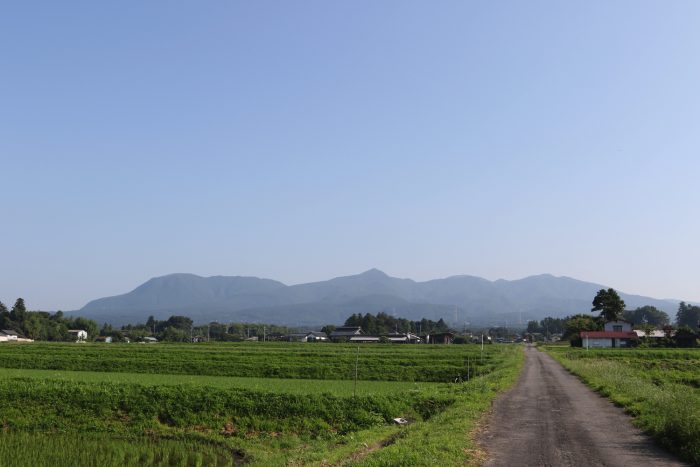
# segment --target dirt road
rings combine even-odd
[[[528,346],[523,372],[514,388],[496,400],[490,421],[480,440],[489,454],[486,466],[675,466],[685,465],[654,445],[653,441],[630,423],[630,417],[610,402],[592,391],[546,354]]]

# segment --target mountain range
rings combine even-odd
[[[576,313],[590,313],[592,299],[598,290],[608,286],[547,274],[532,276],[517,280],[502,280],[490,281],[476,276],[462,275],[422,282],[391,277],[376,268],[360,274],[335,278],[325,281],[288,286],[278,281],[254,277],[226,276],[205,277],[180,273],[153,278],[125,294],[90,301],[81,309],[71,313],[115,325],[143,322],[151,315],[158,319],[165,319],[172,315],[187,315],[197,323],[214,322],[261,322],[294,326],[317,326],[325,324],[341,324],[353,313],[376,313],[381,311],[409,319],[442,319],[454,325],[514,325],[549,316],[561,317]],[[629,310],[644,305],[652,305],[674,316],[679,302],[620,293]]]

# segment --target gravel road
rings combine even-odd
[[[630,419],[622,410],[588,388],[548,355],[528,345],[525,366],[515,387],[495,400],[492,417],[479,440],[490,456],[485,466],[677,466],[686,465],[675,459],[672,455],[657,447],[651,439],[631,424]]]

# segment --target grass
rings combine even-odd
[[[696,465],[700,465],[700,390],[697,384],[700,368],[700,350],[660,349],[591,350],[544,347],[547,351],[570,371],[578,376],[591,387],[624,408],[633,416],[636,424],[658,440],[664,446],[684,459]]]
[[[177,385],[200,386],[221,389],[245,389],[280,393],[301,394],[318,394],[329,393],[340,396],[386,394],[411,390],[416,391],[428,391],[444,383],[409,382],[397,381],[358,381],[356,388],[346,380],[317,380],[241,377],[155,374],[77,371],[21,369],[1,369],[0,374],[0,381],[11,379],[31,379],[39,381],[73,381],[89,383],[126,383],[147,386],[170,386]]]
[[[46,435],[20,432],[18,433],[4,433],[0,439],[0,453],[1,465],[9,467],[52,467],[58,465],[96,465],[115,466],[138,465],[186,466],[224,466],[235,465],[241,461],[237,454],[221,445],[184,439],[117,439],[101,435]]]
[[[354,379],[357,345],[293,343],[159,344],[144,345],[132,344],[37,343],[30,345],[0,345],[0,368],[143,373],[158,374],[190,374],[195,375],[334,380]],[[495,353],[489,351],[481,358],[477,345],[442,346],[420,345],[361,345],[360,350],[360,363],[358,376],[360,380],[449,382],[466,375],[467,363],[473,375],[491,372],[498,364]]]
[[[514,381],[523,356],[520,346],[487,346],[482,359],[477,346],[425,346],[367,345],[360,348],[359,378],[356,398],[352,380],[358,347],[340,345],[248,343],[244,344],[166,345],[110,345],[36,344],[0,346],[0,364],[10,367],[0,370],[0,424],[4,429],[0,439],[0,452],[28,451],[20,465],[48,465],[55,449],[71,465],[95,465],[91,453],[104,465],[227,465],[240,462],[255,465],[381,465],[441,463],[451,465],[477,462],[476,448],[469,435],[497,392]],[[396,426],[391,419],[400,416],[411,420],[408,426]],[[261,377],[274,368],[279,377]],[[32,447],[46,446],[44,455]],[[301,379],[285,375],[304,375]]]

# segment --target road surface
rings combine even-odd
[[[622,410],[588,388],[548,355],[528,345],[525,366],[515,387],[495,400],[490,422],[480,437],[480,441],[490,457],[485,466],[678,466],[685,465],[666,452],[655,446],[652,440],[631,424],[630,419]]]

